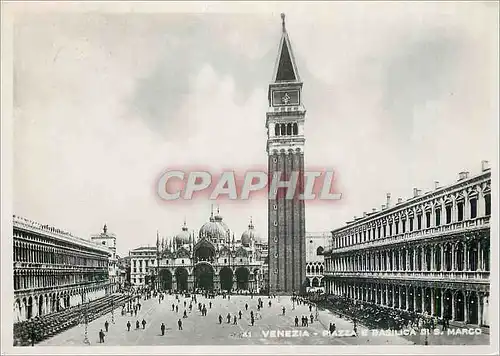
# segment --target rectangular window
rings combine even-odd
[[[389,236],[392,236],[393,232],[393,226],[392,222],[389,226]]]
[[[422,228],[422,215],[417,215],[417,230],[421,230]]]
[[[475,198],[470,200],[470,218],[473,219],[477,217],[477,198],[476,200]]]
[[[366,234],[367,234],[366,230],[364,231],[363,232],[363,242],[367,241],[366,240]]]
[[[446,216],[446,224],[450,224],[451,222],[451,215],[452,209],[451,205],[447,205],[445,210]]]
[[[491,214],[491,195],[489,194],[484,196],[485,202],[485,214],[486,216],[490,216]]]
[[[413,230],[413,225],[414,219],[412,216],[409,220],[409,231],[412,232]]]
[[[402,233],[405,233],[406,231],[406,220],[402,220]]]
[[[399,234],[399,222],[396,222],[395,225],[395,233],[396,235]]]
[[[464,204],[465,203],[461,202],[457,204],[458,214],[458,221],[463,221],[464,215]]]
[[[436,221],[435,225],[437,226],[440,226],[441,211],[440,209],[436,209],[435,212],[435,223]]]
[[[426,227],[429,228],[430,228],[431,224],[431,212],[426,212]]]
[[[383,227],[383,237],[386,237],[387,230],[387,226],[385,224]]]

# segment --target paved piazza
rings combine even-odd
[[[194,304],[192,313],[187,307],[188,318],[182,319],[183,308],[183,297],[179,303],[179,314],[171,310],[172,303],[176,303],[174,296],[167,295],[160,305],[157,299],[141,300],[142,307],[136,316],[122,316],[119,309],[115,311],[115,325],[111,324],[111,314],[107,314],[89,324],[88,333],[91,346],[104,346],[98,342],[98,331],[104,328],[104,323],[107,319],[110,324],[109,331],[106,335],[104,345],[112,346],[167,345],[246,345],[250,344],[265,345],[326,345],[330,344],[345,345],[373,345],[396,344],[401,345],[424,344],[424,337],[419,335],[408,339],[398,336],[373,336],[370,331],[366,337],[362,335],[365,328],[358,326],[358,336],[323,336],[323,332],[327,330],[330,322],[335,322],[338,331],[352,332],[353,327],[351,322],[338,318],[328,311],[324,310],[319,311],[319,320],[314,322],[307,327],[294,327],[294,316],[310,315],[308,307],[304,305],[293,307],[289,297],[279,297],[272,299],[263,296],[264,308],[257,313],[258,297],[232,296],[230,300],[219,297],[215,299],[207,299],[198,296],[198,301],[207,305],[207,316],[203,317]],[[79,325],[39,344],[41,346],[69,346],[84,345],[84,325]],[[429,344],[487,344],[488,335],[480,336],[441,337],[429,336]],[[272,337],[270,332],[280,330],[295,330],[295,334],[303,334],[307,331],[309,336],[289,337]],[[241,310],[243,314],[237,325],[228,324],[226,318],[228,312],[233,316]],[[145,329],[135,329],[135,321],[146,319],[147,324]],[[250,313],[252,309],[256,315],[255,326],[250,326]],[[162,322],[167,326],[165,336],[161,335],[160,326]],[[178,330],[177,322],[180,316],[183,323],[183,331]],[[127,331],[126,324],[129,319],[132,324],[131,331]],[[224,319],[221,326],[217,320],[220,313]],[[282,315],[282,306],[286,307],[286,316]],[[245,303],[249,304],[249,309],[245,312]],[[188,307],[191,298],[185,298]],[[212,309],[209,308],[209,301],[212,301]],[[267,306],[270,299],[273,306]],[[313,307],[312,314],[316,314]]]

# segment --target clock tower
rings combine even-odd
[[[268,97],[269,105],[266,115],[268,167],[269,181],[276,174],[281,173],[280,181],[289,181],[292,172],[297,172],[299,176],[299,182],[296,189],[295,196],[303,192],[304,152],[305,137],[303,129],[306,111],[302,103],[301,93],[303,84],[300,79],[288,34],[285,25],[285,15],[281,13],[282,23],[282,32],[273,77],[268,90]],[[268,208],[269,280],[269,289],[271,293],[289,295],[300,292],[302,284],[305,280],[306,265],[305,258],[305,207],[304,200],[286,198],[286,188],[280,188],[277,194],[269,191]]]

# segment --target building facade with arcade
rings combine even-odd
[[[137,287],[143,287],[149,284],[151,280],[151,276],[153,276],[157,268],[158,264],[158,254],[156,246],[141,246],[129,252],[130,262],[130,281],[132,286]]]
[[[434,190],[423,194],[418,189],[414,189],[414,197],[406,201],[398,200],[397,204],[391,205],[389,193],[386,202],[380,211],[375,210],[350,222],[344,227],[332,231],[331,244],[325,251],[325,276],[327,293],[360,301],[366,301],[389,307],[447,319],[452,323],[489,326],[490,267],[491,172],[486,161],[482,161],[482,173],[472,176],[467,172],[460,172],[458,181],[446,187],[440,187],[437,183]]]
[[[121,287],[121,278],[118,263],[119,256],[117,254],[117,248],[116,244],[117,238],[115,234],[108,231],[107,225],[105,224],[101,233],[97,234],[91,235],[91,241],[97,244],[105,246],[109,249],[111,255],[108,262],[108,266],[109,282],[110,282],[112,291],[115,292]]]
[[[246,231],[237,240],[218,212],[214,216],[213,211],[208,222],[204,223],[199,230],[198,236],[193,232],[189,232],[186,222],[178,234],[169,240],[158,241],[158,264],[156,281],[158,288],[165,290],[190,291],[197,290],[212,290],[241,292],[252,291],[256,293],[264,289],[267,282],[265,278],[267,271],[267,245],[256,230],[251,220]]]
[[[18,216],[13,216],[13,264],[14,286],[14,322],[18,322],[44,315],[102,297],[111,292],[111,287],[108,277],[108,260],[110,253],[108,248],[75,236],[60,229],[32,221]]]
[[[324,292],[324,268],[325,270],[323,253],[328,243],[330,235],[330,232],[306,232],[306,292],[317,292],[319,291]]]

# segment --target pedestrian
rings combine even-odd
[[[105,331],[108,332],[109,324],[107,320],[106,321],[104,325],[105,327]]]
[[[172,307],[172,311],[176,310],[175,309],[175,306],[173,302]]]
[[[245,307],[245,309],[248,310],[248,304],[246,302]]]
[[[295,326],[298,327],[298,316],[296,316],[295,319]]]
[[[137,308],[134,309],[135,316],[137,316]]]
[[[268,304],[270,308],[271,307],[271,303],[272,304],[270,300]]]
[[[165,325],[163,322],[161,325],[161,331],[163,337],[165,334]]]
[[[312,310],[312,306],[313,305],[309,304],[309,309],[310,313]]]
[[[284,306],[282,308],[282,314],[284,317],[285,313],[286,310]]]
[[[186,307],[186,301],[184,301],[184,307]]]
[[[222,317],[220,314],[218,318],[219,320],[219,324],[222,324]]]
[[[231,317],[230,313],[228,313],[227,316],[227,323],[230,323]]]
[[[212,307],[212,303],[210,300],[209,305],[210,310]]]
[[[190,313],[192,310],[192,304],[190,304],[189,307]]]
[[[145,329],[146,322],[143,318],[142,323],[143,329]]]
[[[254,324],[255,320],[253,316],[251,318],[251,325],[254,326]]]
[[[185,310],[184,309],[183,318],[187,318],[187,311]]]
[[[136,329],[139,329],[140,328],[140,324],[138,320],[136,322]]]
[[[102,329],[101,329],[99,333],[99,341],[100,343],[104,343],[104,335],[105,335]]]
[[[238,314],[239,314],[239,319],[243,318],[242,317],[242,314],[241,309]]]
[[[178,319],[178,330],[183,330],[182,326],[182,322],[181,319]]]
[[[313,314],[310,314],[310,323],[312,324],[314,319]]]
[[[177,304],[175,307],[176,314],[177,312],[178,314],[178,309],[179,309]]]
[[[131,325],[130,321],[128,321],[126,325],[128,330],[129,331],[130,331]]]
[[[237,323],[237,318],[235,314],[233,320],[233,325],[236,325]]]

